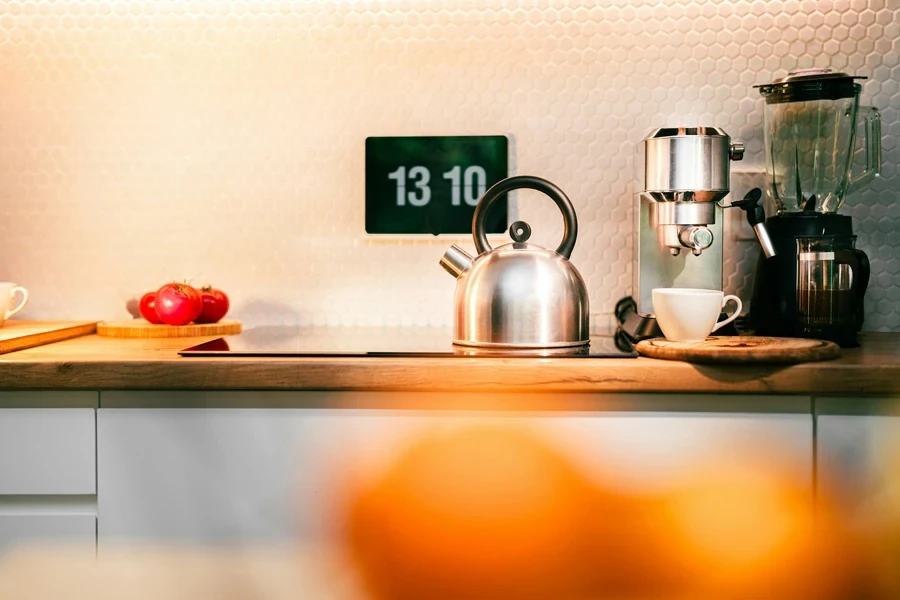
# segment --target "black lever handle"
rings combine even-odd
[[[740,208],[746,212],[748,221],[753,226],[765,221],[765,216],[764,208],[758,204],[762,195],[760,188],[753,188],[745,195],[744,199],[732,202],[728,207],[736,207]]]

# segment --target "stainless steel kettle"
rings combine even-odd
[[[473,236],[478,255],[474,258],[456,245],[451,246],[440,261],[442,267],[456,277],[454,344],[482,348],[523,349],[580,347],[589,345],[589,306],[585,283],[569,259],[577,237],[577,218],[570,200],[557,186],[543,179],[530,176],[515,176],[503,180],[488,189],[477,205],[473,219]],[[508,192],[523,188],[534,189],[548,195],[559,208],[565,220],[564,239],[555,251],[526,243],[531,233],[530,225],[522,221],[514,222],[508,231],[514,242],[494,249],[489,245],[485,231],[486,218],[490,208]]]

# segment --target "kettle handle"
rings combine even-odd
[[[572,203],[561,189],[549,181],[533,176],[513,176],[498,182],[488,189],[477,205],[474,213],[473,224],[473,236],[476,249],[480,255],[492,250],[485,233],[487,216],[489,211],[493,204],[509,192],[516,189],[531,189],[539,191],[550,197],[556,204],[564,216],[564,237],[556,252],[568,259],[573,251],[577,237],[577,217]]]

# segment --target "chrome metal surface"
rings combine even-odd
[[[650,217],[650,225],[657,229],[657,236],[660,246],[678,250],[670,254],[677,256],[682,247],[690,249],[696,256],[712,244],[715,236],[704,226],[715,223],[717,205],[713,203],[681,202],[659,202],[651,201],[649,205]]]
[[[725,197],[730,189],[730,160],[740,160],[743,156],[742,148],[736,143],[734,153],[730,138],[722,129],[708,127],[693,128],[668,128],[655,130],[640,143],[638,153],[643,156],[643,168],[638,171],[640,180],[636,189],[644,191],[657,201],[670,201],[681,200],[701,202],[715,202]]]
[[[482,346],[453,344],[453,352],[457,355],[471,357],[527,357],[569,357],[590,356],[592,351],[591,345],[581,344],[574,346],[548,347]]]
[[[798,260],[802,262],[813,261],[831,261],[835,260],[835,256],[834,252],[804,252],[798,254]]]
[[[502,246],[477,257],[470,268],[461,274],[458,280],[455,298],[454,344],[483,347],[509,348],[514,347],[556,347],[589,344],[589,306],[585,283],[575,267],[560,254],[529,243],[516,243]]]
[[[763,221],[753,226],[753,228],[761,247],[765,257],[770,258],[776,255],[776,250]]]
[[[660,246],[677,249],[679,250],[684,247],[681,243],[679,236],[682,226],[680,225],[655,225],[658,239]]]
[[[731,144],[729,155],[730,160],[735,161],[740,161],[743,159],[745,152],[745,147],[743,143],[738,143]]]
[[[695,256],[699,256],[704,250],[711,246],[714,240],[713,234],[704,226],[692,226],[684,226],[679,232],[679,240],[682,245],[690,249]]]
[[[715,223],[716,207],[714,203],[686,202],[659,202],[653,201],[650,207],[650,222],[652,226],[669,225],[703,225]]]
[[[560,189],[551,183],[537,177],[519,176],[500,181],[490,188],[480,200],[473,218],[473,237],[479,253],[469,264],[465,262],[468,256],[454,245],[444,256],[440,264],[457,278],[453,343],[460,346],[505,349],[563,348],[589,345],[589,305],[585,282],[569,259],[577,237],[577,219],[571,202]],[[515,242],[491,249],[485,234],[485,217],[493,203],[510,191],[522,188],[534,189],[543,192],[556,203],[564,217],[565,227],[563,239],[556,252],[526,242],[531,229],[523,222],[515,222],[509,231]]]
[[[699,127],[669,127],[659,128],[651,132],[646,139],[657,138],[686,137],[697,136],[728,136],[723,130],[717,127],[697,126]]]
[[[458,246],[454,244],[447,250],[441,259],[439,264],[449,273],[455,277],[460,277],[458,276],[472,265],[473,257]]]

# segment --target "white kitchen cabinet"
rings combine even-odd
[[[91,408],[0,408],[0,495],[94,495],[96,490],[95,445],[95,410]]]
[[[415,409],[325,408],[337,397],[346,405],[347,394],[329,396],[329,392],[296,392],[292,402],[283,393],[273,401],[272,392],[232,392],[217,398],[213,392],[116,392],[102,395],[98,416],[98,542],[101,553],[105,543],[146,540],[215,543],[282,541],[299,538],[308,541],[333,534],[340,526],[341,497],[339,483],[349,464],[374,473],[426,427],[452,427],[471,419],[511,420],[533,426],[553,439],[592,474],[624,486],[645,488],[664,486],[696,466],[701,459],[718,456],[740,447],[774,456],[812,491],[812,423],[808,399],[784,398],[780,405],[805,407],[807,412],[768,414],[745,412],[672,412],[673,403],[658,395],[609,395],[592,397],[598,410],[474,412]],[[186,406],[294,404],[316,408],[168,408],[181,402]],[[734,407],[735,398],[700,398],[700,406]],[[778,403],[779,398],[743,397],[746,406]],[[353,405],[373,407],[372,394],[357,393]],[[418,394],[415,399],[422,407],[429,405],[427,394]],[[654,404],[670,407],[668,412],[647,411]],[[104,408],[131,405],[167,408]],[[577,403],[590,406],[584,394]]]
[[[23,545],[63,543],[93,552],[96,544],[96,412],[98,392],[36,391],[0,391],[0,556]]]
[[[13,551],[24,546],[38,545],[42,546],[64,544],[68,547],[82,549],[93,552],[96,544],[96,514],[0,514],[0,557],[6,552]]]
[[[844,516],[852,522],[858,520],[871,523],[888,514],[900,516],[898,505],[900,496],[900,406],[896,399],[827,398],[817,400],[817,483],[821,494],[837,504]]]

